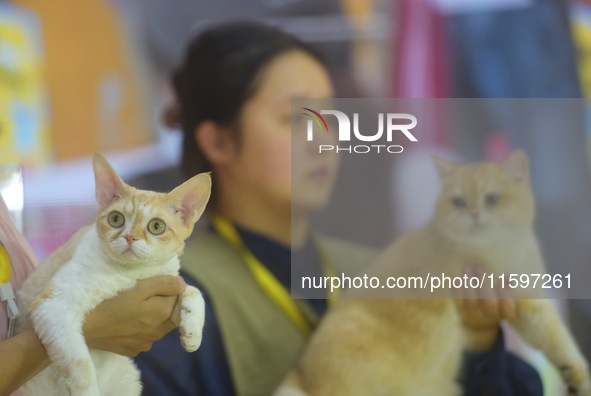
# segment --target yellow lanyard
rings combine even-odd
[[[211,220],[214,227],[221,237],[228,241],[240,254],[243,258],[249,270],[260,287],[267,295],[295,324],[302,332],[307,335],[311,333],[312,329],[311,325],[296,302],[291,298],[290,294],[269,270],[254,256],[241,239],[234,226],[226,219],[219,215],[213,215]]]
[[[7,338],[10,338],[12,335],[14,319],[19,315],[19,311],[16,302],[15,296],[10,282],[11,272],[11,262],[7,252],[1,242],[0,245],[0,301],[7,301],[8,327]]]

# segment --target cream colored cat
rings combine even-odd
[[[341,299],[328,313],[313,336],[301,359],[277,392],[276,396],[301,395],[324,396],[450,396],[462,394],[457,380],[467,337],[449,290],[436,295],[437,299]],[[534,218],[534,203],[529,183],[527,158],[518,150],[501,164],[485,163],[458,165],[437,161],[443,185],[432,220],[425,226],[402,237],[382,253],[370,270],[372,274],[387,274],[397,268],[397,274],[441,274],[459,275],[465,265],[478,265],[496,273],[544,273],[544,266],[532,227]],[[591,395],[591,385],[587,364],[551,302],[538,291],[529,289],[514,294],[517,312],[516,318],[511,323],[529,344],[542,351],[561,372],[565,381],[576,395]]]
[[[82,334],[82,325],[85,315],[103,301],[133,287],[138,280],[159,275],[173,275],[179,272],[179,258],[196,222],[202,214],[210,196],[211,180],[209,174],[197,175],[167,194],[138,190],[125,184],[102,156],[95,154],[93,161],[97,201],[99,206],[96,223],[81,230],[65,245],[59,249],[27,279],[18,293],[19,309],[26,314],[17,321],[17,332],[33,327],[54,363],[22,387],[27,395],[59,396],[140,395],[141,387],[139,372],[131,359],[105,351],[89,350]],[[200,292],[189,285],[180,300],[180,325],[182,329],[181,342],[188,352],[194,351],[200,346],[204,317],[204,302]]]

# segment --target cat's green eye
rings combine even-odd
[[[500,196],[497,194],[487,194],[485,197],[485,204],[488,206],[493,206],[497,204],[499,200]]]
[[[453,207],[454,206],[458,208],[463,208],[467,206],[467,201],[462,198],[458,197],[454,197],[452,200]]]
[[[125,219],[122,213],[121,213],[117,211],[114,211],[109,213],[108,218],[108,223],[113,227],[118,228],[124,225],[125,223]]]
[[[162,234],[165,230],[166,228],[166,224],[161,220],[157,218],[155,218],[150,221],[148,225],[148,229],[150,233],[154,235],[158,235]]]

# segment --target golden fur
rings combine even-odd
[[[301,359],[275,395],[350,396],[449,396],[462,394],[457,380],[463,352],[467,346],[467,337],[450,290],[437,290],[434,294],[427,290],[380,290],[351,291],[332,307],[313,336]],[[453,276],[462,274],[464,266],[480,266],[490,273],[544,273],[542,258],[533,232],[534,202],[529,184],[527,158],[518,150],[502,163],[483,163],[456,165],[436,160],[442,182],[442,191],[438,199],[434,216],[427,225],[404,236],[387,248],[367,271],[371,276],[406,275],[447,274]],[[580,395],[591,395],[591,384],[586,363],[552,304],[539,289],[513,290],[518,314],[511,323],[532,346],[541,350],[562,373],[566,383]]]

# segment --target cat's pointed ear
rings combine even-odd
[[[453,171],[457,165],[447,161],[443,160],[436,156],[433,156],[432,158],[436,168],[440,177],[440,179],[444,179],[450,175]]]
[[[103,208],[108,206],[116,199],[122,196],[124,191],[125,185],[124,183],[104,157],[97,153],[95,153],[93,157],[93,166],[95,181],[96,199],[99,207]]]
[[[175,205],[175,209],[185,224],[192,225],[201,217],[210,198],[212,182],[210,172],[198,174],[182,184],[169,193]]]
[[[511,176],[518,181],[528,180],[529,176],[529,165],[527,157],[525,153],[521,150],[515,150],[503,161],[500,164],[501,168]]]

